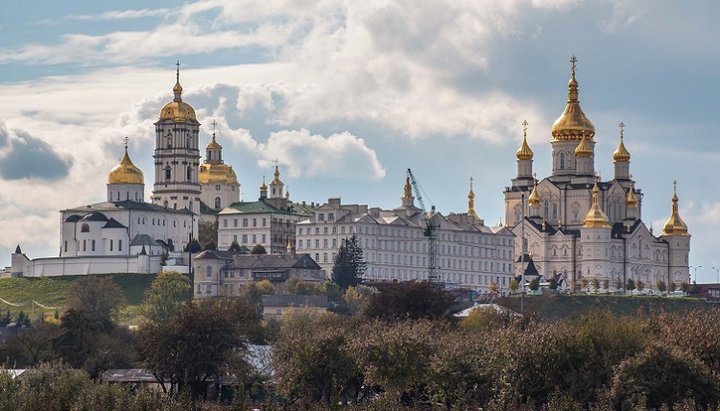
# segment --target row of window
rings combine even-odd
[[[443,272],[439,274],[444,283],[457,283],[465,285],[489,286],[493,284],[503,287],[509,286],[509,281],[510,277],[506,276],[495,276],[482,274],[452,273]],[[381,269],[370,269],[366,276],[370,278],[377,279],[391,280],[395,279],[404,281],[415,280],[423,280],[427,279],[427,271],[401,269],[383,268]]]
[[[445,241],[462,242],[476,244],[512,246],[512,238],[454,233],[440,233],[440,240]],[[419,238],[423,237],[422,230],[415,228],[405,229],[401,229],[382,227],[364,227],[360,224],[357,228],[357,234],[363,234],[390,236],[404,238]],[[298,235],[305,235],[318,234],[337,234],[337,225],[325,225],[325,226],[305,227],[300,226],[297,230]],[[340,225],[340,234],[351,234],[355,232],[355,227]]]
[[[94,240],[90,240],[90,251],[96,251],[96,240],[92,239]],[[82,251],[87,251],[88,240],[84,239],[82,243]],[[114,240],[110,239],[109,242],[109,251],[113,251],[114,245]],[[65,240],[63,246],[64,252],[68,252],[68,242],[69,241]],[[122,241],[121,238],[118,242],[118,251],[122,251]]]

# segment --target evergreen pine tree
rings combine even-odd
[[[354,234],[351,238],[343,240],[343,241],[334,261],[334,265],[332,271],[332,279],[338,286],[344,290],[350,287],[356,286],[360,284],[362,275],[364,274],[367,268],[362,249],[358,243],[357,239]]]

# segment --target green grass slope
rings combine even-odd
[[[48,306],[62,307],[65,301],[65,293],[73,282],[87,276],[66,276],[62,277],[22,278],[0,278],[0,298],[12,303],[25,304],[21,307],[10,306],[0,301],[0,310],[4,312],[7,308],[12,312],[17,312],[21,310],[28,312],[32,309],[32,300]],[[138,274],[108,274],[121,289],[129,306],[135,306],[141,304],[144,298],[144,294],[156,275]]]
[[[720,309],[720,306],[695,299],[687,298],[675,298],[643,296],[578,295],[577,295],[544,295],[540,296],[525,296],[525,313],[537,313],[544,321],[556,321],[563,318],[568,318],[594,310],[608,311],[617,315],[628,315],[649,314],[663,312],[677,312],[695,309]],[[520,297],[504,297],[496,300],[495,302],[520,313]]]

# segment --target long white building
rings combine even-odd
[[[424,234],[426,225],[422,211],[414,205],[410,182],[406,180],[401,206],[392,210],[383,210],[355,204],[342,204],[340,198],[331,198],[310,216],[297,224],[296,245],[297,252],[310,254],[327,273],[331,273],[335,256],[343,240],[355,235],[363,251],[367,264],[366,279],[374,281],[428,280],[428,239]],[[437,228],[437,272],[441,280],[450,287],[461,287],[487,293],[497,287],[499,291],[507,292],[514,274],[514,234],[505,227],[487,227],[474,211],[474,194],[471,187],[468,197],[468,213],[443,215],[437,212],[432,217]]]

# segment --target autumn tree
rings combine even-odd
[[[176,271],[161,271],[152,282],[150,288],[146,291],[143,309],[143,313],[148,320],[152,322],[157,323],[168,321],[175,313],[183,301],[187,300],[187,293],[192,287],[188,277]]]
[[[631,278],[629,278],[626,283],[626,289],[631,292],[636,289],[635,281]]]
[[[664,280],[660,279],[658,279],[656,283],[656,286],[659,292],[663,293],[667,291],[667,286]]]
[[[378,287],[378,292],[370,296],[364,315],[369,318],[376,318],[388,321],[393,321],[407,319],[435,319],[446,318],[451,315],[456,302],[454,296],[437,284],[426,281],[409,281],[405,282],[386,284]]]
[[[341,289],[346,290],[347,288],[356,286],[360,284],[363,275],[367,269],[367,265],[364,259],[363,251],[355,235],[353,235],[348,239],[344,239],[335,257],[334,264],[332,270],[332,279]]]
[[[87,276],[72,282],[66,294],[65,309],[72,310],[84,313],[89,317],[110,321],[118,316],[120,308],[126,304],[126,300],[119,286],[108,276]]]
[[[204,300],[196,303],[186,302],[178,309],[173,321],[149,324],[142,328],[139,355],[146,368],[151,370],[166,393],[174,394],[174,387],[179,386],[189,387],[192,398],[195,399],[204,394],[207,382],[210,378],[219,376],[231,359],[237,361],[231,356],[242,354],[246,346],[245,336],[248,330],[259,325],[259,316],[253,309],[240,299],[226,301],[222,300]]]
[[[228,251],[234,252],[238,252],[241,251],[241,248],[239,244],[236,240],[233,240],[231,244],[228,249]]]

